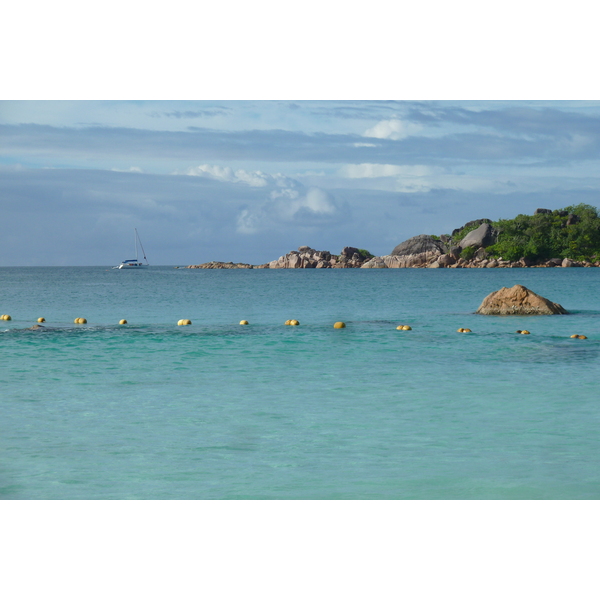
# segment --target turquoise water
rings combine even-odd
[[[380,270],[193,270],[154,266],[144,271],[120,271],[102,267],[0,268],[0,313],[11,314],[13,321],[0,321],[0,498],[14,499],[600,499],[600,403],[597,384],[600,373],[600,269]],[[490,291],[520,283],[573,311],[570,315],[545,317],[492,317],[473,314]],[[26,331],[40,317],[46,317],[46,331]],[[284,327],[286,319],[299,319],[300,327]],[[176,327],[182,318],[192,319],[192,327]],[[333,330],[333,322],[346,321],[347,329]],[[73,325],[75,317],[86,317],[88,325]],[[411,324],[412,331],[396,331],[398,324]],[[588,335],[588,340],[570,340],[573,333]],[[459,327],[471,327],[473,334],[455,333]],[[517,329],[530,329],[530,337],[514,334]]]

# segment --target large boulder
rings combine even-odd
[[[441,254],[444,252],[444,244],[439,240],[434,239],[433,236],[421,234],[408,239],[395,247],[391,253],[392,256],[403,256],[426,253],[425,252]]]
[[[353,258],[354,254],[360,255],[359,249],[358,249],[354,247],[344,247],[341,252],[340,255],[345,257],[349,259]]]
[[[486,247],[495,243],[496,232],[489,223],[482,223],[478,228],[470,232],[460,241],[459,246],[463,249],[469,247]]]
[[[479,314],[490,315],[536,315],[569,314],[560,304],[554,303],[521,285],[517,284],[511,288],[504,287],[499,290],[488,295],[483,301],[481,305],[476,312]]]
[[[485,218],[479,219],[467,222],[466,224],[459,228],[453,230],[451,236],[453,239],[461,232],[466,228],[470,228],[475,226],[479,226],[484,223],[492,224],[492,222],[490,219]]]

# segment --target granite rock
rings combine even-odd
[[[524,286],[518,284],[510,288],[504,287],[497,291],[493,292],[486,297],[476,312],[479,314],[490,315],[537,315],[568,314],[566,310],[559,304],[553,302],[535,293]]]
[[[426,252],[441,254],[445,251],[443,242],[435,239],[429,235],[419,235],[408,239],[395,247],[390,254],[393,256],[404,256],[421,254]]]
[[[496,238],[496,232],[489,223],[482,223],[478,228],[470,232],[460,241],[459,245],[462,249],[469,247],[486,247],[493,244]]]

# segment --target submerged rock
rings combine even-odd
[[[559,304],[553,302],[535,293],[524,286],[518,284],[510,288],[504,287],[497,291],[493,292],[486,297],[476,312],[479,314],[492,315],[537,315],[568,314],[568,312]]]

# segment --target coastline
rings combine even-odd
[[[374,257],[366,261],[337,261],[332,264],[324,261],[302,260],[292,263],[284,257],[270,263],[255,265],[244,263],[240,263],[213,261],[199,264],[192,264],[183,268],[194,269],[272,269],[323,268],[327,269],[370,268],[376,269],[395,268],[449,268],[453,269],[492,268],[583,268],[600,267],[600,261],[594,262],[555,258],[537,262],[523,258],[517,261],[511,261],[493,258],[474,258],[470,260],[462,258],[452,259],[450,255],[439,255],[427,256],[423,255],[391,256]]]

